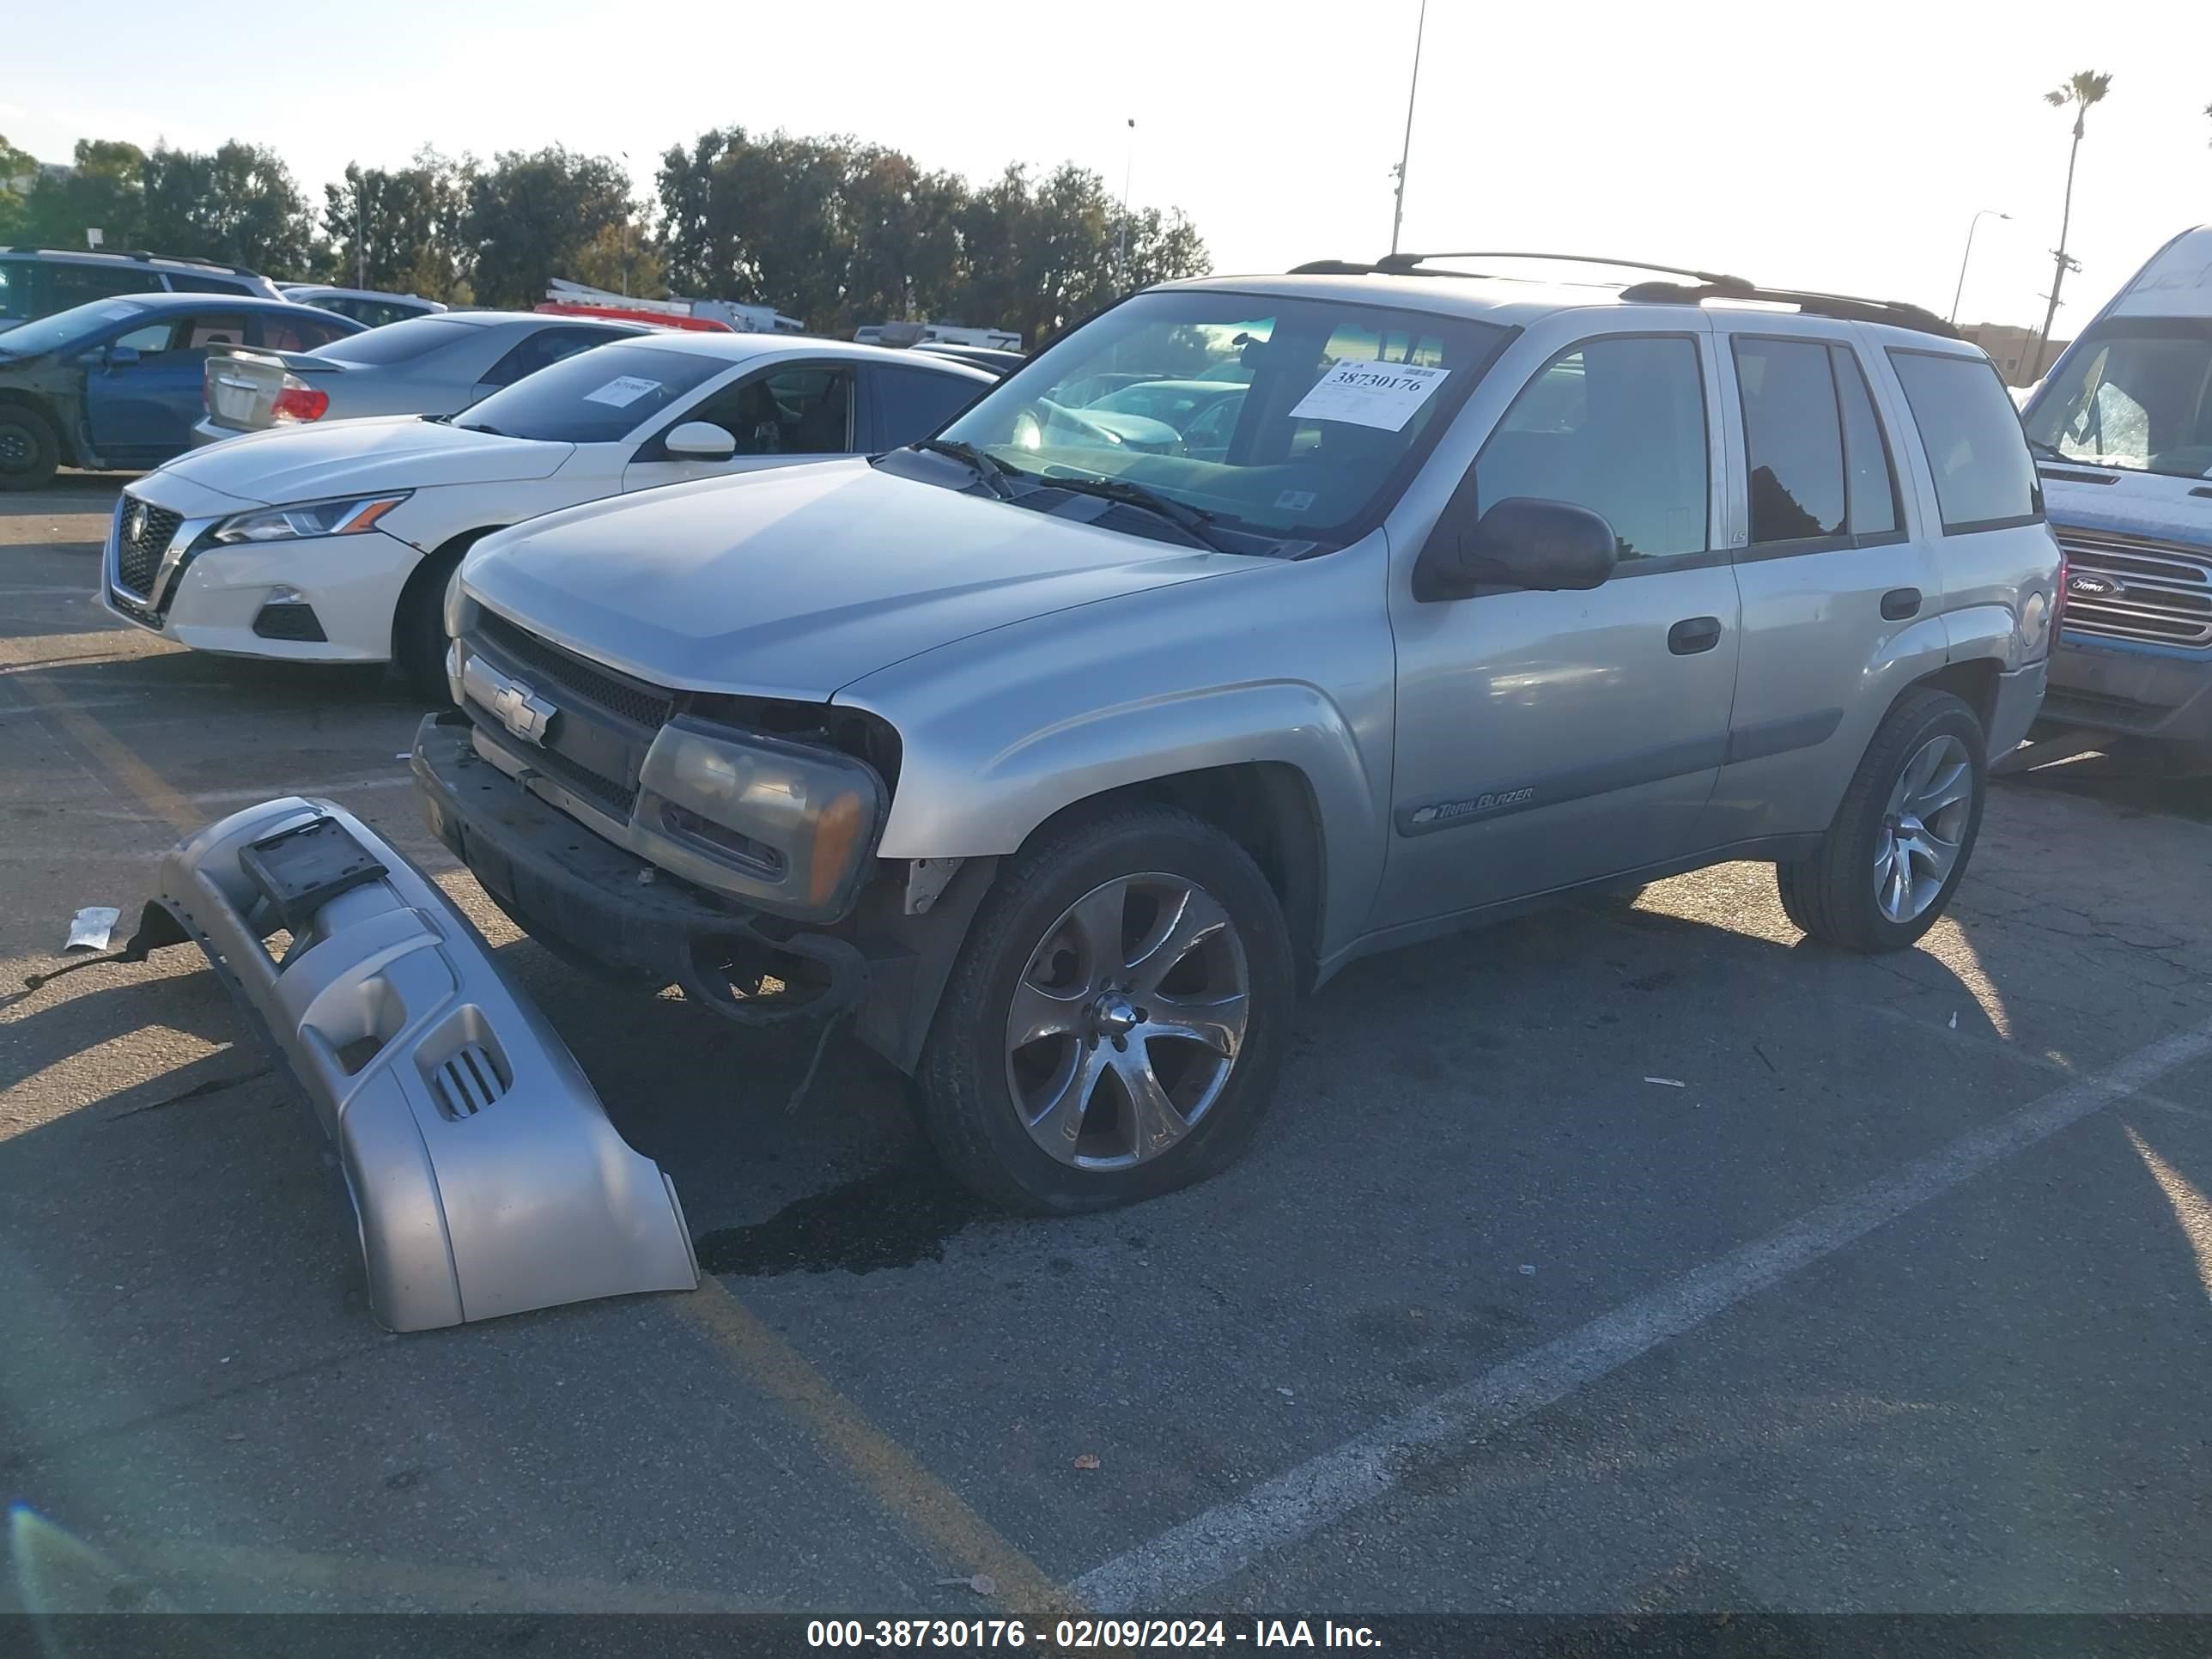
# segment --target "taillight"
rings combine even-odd
[[[326,392],[288,377],[287,382],[276,393],[271,406],[271,417],[276,422],[311,422],[319,419],[327,410],[330,400]]]

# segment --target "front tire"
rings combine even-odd
[[[1801,861],[1778,866],[1778,888],[1784,909],[1792,922],[1816,939],[1862,953],[1883,953],[1908,948],[1923,936],[1943,913],[1965,872],[1979,828],[1986,795],[1986,736],[1974,710],[1956,696],[1929,687],[1906,691],[1881,724],[1818,851]]]
[[[946,986],[917,1073],[922,1123],[949,1171],[980,1196],[1011,1210],[1070,1214],[1154,1197],[1218,1173],[1248,1144],[1269,1101],[1286,1042],[1297,990],[1290,935],[1273,890],[1244,849],[1200,818],[1170,807],[1125,807],[1048,833],[1008,864],[977,917]]]
[[[37,410],[18,404],[0,404],[0,490],[20,491],[41,488],[52,480],[59,464],[59,440],[52,423]]]
[[[441,707],[451,706],[452,698],[444,668],[449,641],[444,624],[445,599],[467,549],[467,544],[448,547],[424,559],[404,588],[393,622],[393,663],[410,690]]]

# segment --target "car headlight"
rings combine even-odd
[[[723,891],[738,891],[787,915],[811,920],[831,920],[850,908],[873,849],[886,807],[884,783],[872,768],[848,755],[759,734],[728,732],[681,717],[662,726],[643,762],[633,824],[656,844],[653,856],[673,870]]]
[[[380,518],[407,499],[412,491],[399,491],[384,495],[337,499],[266,508],[234,515],[220,522],[212,532],[212,540],[219,544],[255,543],[361,533],[371,530]]]

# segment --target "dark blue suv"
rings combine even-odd
[[[190,447],[191,428],[203,412],[204,367],[209,347],[220,344],[285,351],[309,351],[362,330],[354,320],[290,301],[191,293],[147,293],[99,300],[0,332],[0,490],[34,489],[49,480],[58,465],[136,470],[159,465]]]

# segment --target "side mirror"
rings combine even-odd
[[[1606,518],[1589,508],[1552,500],[1513,496],[1493,504],[1474,525],[1454,533],[1443,525],[1424,549],[1413,573],[1413,597],[1423,601],[1462,598],[1486,586],[1541,591],[1589,590],[1602,585],[1613,574],[1618,559],[1618,538]]]
[[[118,344],[106,347],[103,354],[103,361],[106,367],[112,369],[134,365],[139,362],[141,355],[137,348]]]
[[[664,447],[672,457],[690,459],[713,460],[727,459],[736,453],[736,439],[728,430],[716,424],[700,421],[682,422],[669,431],[664,441]]]

